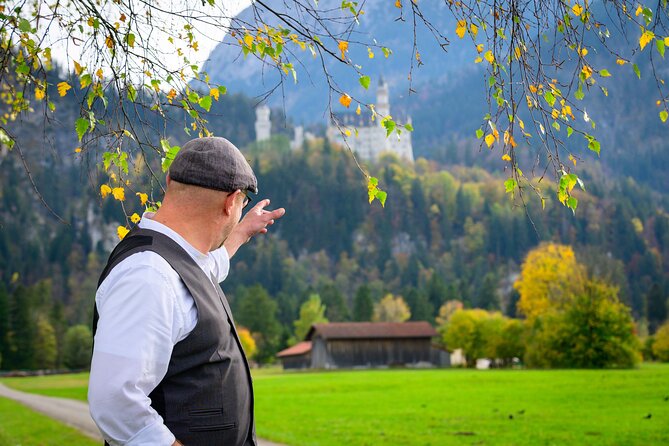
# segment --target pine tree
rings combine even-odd
[[[370,288],[366,285],[361,285],[358,289],[355,295],[354,302],[354,320],[362,322],[371,320],[373,313],[374,304]]]

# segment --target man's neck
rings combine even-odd
[[[193,216],[186,212],[177,212],[170,209],[165,209],[161,207],[155,214],[152,219],[157,222],[163,224],[177,233],[196,249],[203,254],[208,254],[212,247],[213,242],[211,222],[204,219]]]

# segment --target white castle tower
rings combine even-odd
[[[256,141],[258,142],[268,140],[270,139],[271,131],[270,113],[270,109],[267,105],[263,104],[256,108],[256,123],[255,121]]]

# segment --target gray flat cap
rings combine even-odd
[[[239,189],[257,193],[257,180],[251,168],[241,152],[229,140],[219,137],[205,137],[191,140],[182,146],[169,168],[169,175],[172,180],[182,183],[228,192],[232,192]]]

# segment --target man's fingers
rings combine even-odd
[[[258,210],[262,212],[264,212],[264,208],[270,204],[270,200],[268,199],[264,199],[259,202],[253,207],[253,210]]]

